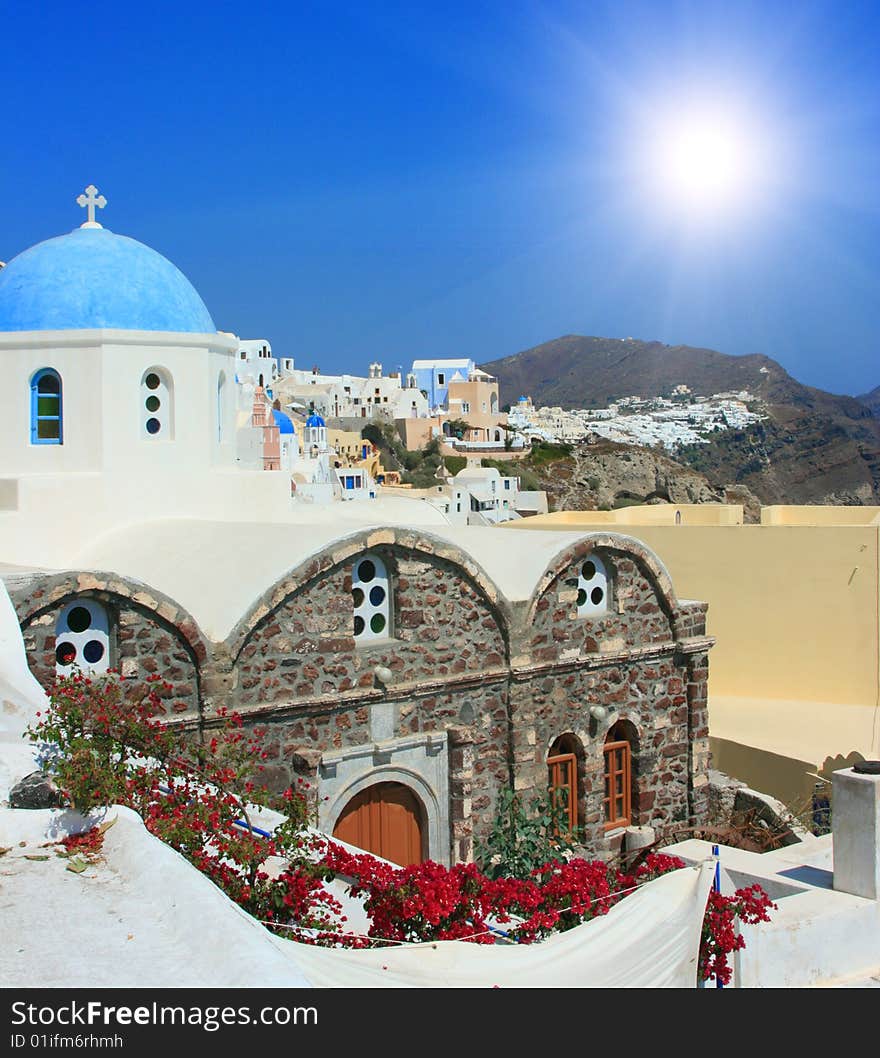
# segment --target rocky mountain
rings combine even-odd
[[[650,342],[577,336],[566,336],[511,356],[480,365],[499,379],[502,404],[515,401],[520,394],[530,395],[536,405],[558,405],[570,408],[601,407],[624,396],[656,397],[670,394],[676,385],[685,384],[697,395],[746,390],[760,402],[767,419],[744,430],[720,433],[708,444],[691,446],[678,454],[681,460],[706,476],[710,488],[720,494],[730,483],[746,486],[764,503],[829,503],[874,504],[880,502],[880,419],[874,418],[869,407],[855,398],[836,395],[798,383],[777,362],[763,355],[731,356],[712,350]]]
[[[569,456],[536,466],[527,457],[526,464],[538,478],[540,487],[545,490],[552,510],[602,510],[631,504],[660,503],[682,504],[712,502],[743,504],[747,521],[759,521],[760,503],[748,488],[732,486],[725,488],[715,488],[703,474],[655,449],[617,443],[603,439],[593,443],[574,446]]]
[[[871,412],[875,417],[880,418],[880,386],[877,386],[869,392],[856,398],[859,402],[868,407]]]

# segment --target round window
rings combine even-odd
[[[375,577],[376,571],[374,563],[368,559],[360,563],[358,570],[358,576],[361,581],[366,583],[370,581]]]
[[[582,569],[582,575],[585,580],[590,580],[596,575],[596,567],[593,561],[590,560],[585,563]]]
[[[73,644],[66,642],[58,645],[55,652],[56,661],[59,665],[66,666],[72,664],[76,657],[76,649]]]
[[[363,632],[365,627],[365,623],[363,618],[359,616],[355,616],[354,621],[354,635],[357,636],[361,635]]]
[[[376,585],[370,590],[369,597],[371,604],[378,607],[385,599],[385,590],[381,585]]]
[[[90,627],[91,623],[91,616],[89,610],[82,606],[75,606],[69,612],[67,616],[67,625],[72,632],[79,633],[84,631]]]
[[[153,390],[157,389],[161,383],[161,378],[154,372],[150,372],[145,379],[145,384],[148,389]]]
[[[161,407],[161,403],[158,397],[154,395],[150,395],[146,400],[145,404],[146,408],[149,412],[156,412]]]
[[[100,661],[104,655],[105,651],[104,645],[97,640],[88,641],[83,649],[83,654],[87,663],[94,664]]]
[[[362,589],[358,587],[355,587],[352,592],[353,603],[356,608],[360,607],[364,601],[364,593]]]
[[[154,435],[158,433],[161,428],[161,424],[157,418],[149,418],[146,423],[146,429],[149,434]]]
[[[375,635],[381,632],[385,629],[386,623],[386,619],[384,615],[379,613],[373,615],[370,621],[370,626],[371,630]]]

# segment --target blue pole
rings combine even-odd
[[[717,844],[712,846],[712,853],[716,860],[713,885],[713,889],[720,894],[721,892],[720,865],[720,856],[719,847]],[[720,979],[716,977],[716,988],[722,988],[724,987]]]

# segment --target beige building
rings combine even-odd
[[[709,682],[710,735],[715,766],[790,803],[804,801],[813,789],[815,773],[826,774],[855,760],[880,758],[880,561],[880,507],[766,507],[759,525],[743,525],[741,507],[717,505],[653,505],[602,512],[560,512],[509,524],[517,530],[613,528],[642,540],[661,557],[681,597],[709,601],[707,633],[716,637]]]

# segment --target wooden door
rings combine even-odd
[[[400,783],[384,782],[370,787],[355,796],[346,806],[334,827],[333,836],[399,865],[406,866],[423,862],[424,855],[423,813],[418,800],[409,788]]]

